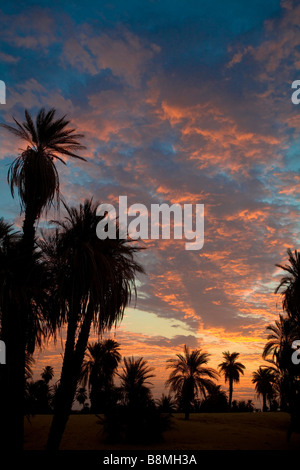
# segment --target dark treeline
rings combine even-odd
[[[96,414],[103,425],[107,439],[111,442],[152,442],[162,439],[164,431],[170,427],[172,413],[184,413],[185,419],[189,419],[190,413],[213,412],[254,412],[254,406],[251,400],[229,402],[225,391],[214,382],[220,377],[217,371],[207,366],[209,355],[200,349],[190,350],[186,345],[182,354],[178,354],[175,359],[168,360],[166,367],[172,370],[165,385],[170,392],[155,400],[153,396],[151,379],[155,376],[154,371],[143,358],[126,357],[122,359],[119,351],[120,345],[111,339],[88,344],[80,375],[74,400],[80,405],[80,410],[75,412]],[[46,366],[41,374],[41,379],[33,382],[29,366],[26,383],[26,408],[28,416],[40,413],[54,413],[57,393],[59,389],[59,383],[50,384],[54,374],[51,366]],[[229,394],[232,398],[232,390],[233,377],[237,383],[239,374],[245,367],[237,361],[238,353],[230,354],[226,352],[223,357],[227,359],[220,365],[220,370],[230,383]]]
[[[2,427],[5,431],[1,445],[12,450],[23,449],[25,414],[52,413],[53,417],[46,450],[58,450],[75,399],[86,410],[100,415],[108,438],[112,440],[157,439],[170,423],[168,418],[171,412],[182,411],[187,421],[193,411],[252,411],[253,403],[232,400],[234,387],[244,372],[245,366],[238,361],[240,353],[225,351],[218,371],[208,367],[209,354],[199,349],[191,350],[185,345],[183,353],[169,360],[167,364],[170,374],[166,383],[169,393],[154,401],[151,389],[152,370],[143,358],[121,358],[118,344],[112,340],[89,344],[89,337],[92,326],[100,334],[107,332],[123,318],[124,310],[136,292],[136,277],[145,271],[136,258],[141,249],[131,239],[98,239],[95,229],[100,218],[96,216],[97,203],[90,200],[71,208],[62,199],[56,162],[65,163],[64,158],[84,160],[79,154],[85,147],[80,143],[83,136],[74,130],[65,116],[57,119],[55,109],[47,111],[41,109],[34,120],[26,110],[24,123],[14,120],[14,125],[1,124],[12,135],[22,140],[24,147],[9,167],[8,180],[13,198],[18,193],[23,219],[21,231],[0,218],[0,336],[6,346],[6,363],[0,366],[0,406]],[[276,291],[282,293],[283,311],[276,323],[268,327],[268,336],[263,358],[266,362],[252,376],[257,394],[263,398],[263,410],[280,409],[291,413],[293,430],[299,421],[299,365],[291,360],[292,347],[300,337],[300,259],[298,253],[288,250],[288,265],[281,267],[286,273]],[[35,352],[48,338],[56,338],[62,328],[66,328],[66,338],[60,379],[53,385],[53,370],[50,364],[43,370],[39,380],[33,381],[31,375],[32,359]],[[51,224],[56,228],[37,233],[38,220],[53,206],[58,207],[62,201],[65,215]],[[228,396],[216,382],[221,374],[228,386]]]

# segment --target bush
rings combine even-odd
[[[170,428],[170,414],[166,413],[162,413],[156,408],[154,404],[151,404],[143,407],[131,408],[125,405],[117,405],[106,412],[104,418],[98,417],[100,422],[104,427],[104,431],[107,441],[111,443],[141,443],[145,444],[149,443],[158,442],[163,439],[163,432]]]

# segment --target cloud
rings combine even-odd
[[[97,35],[82,33],[79,39],[70,38],[65,42],[64,47],[62,60],[63,60],[82,71],[87,72],[93,75],[105,70],[109,69],[114,76],[119,78],[124,81],[128,86],[139,87],[147,65],[160,50],[159,46],[153,44],[145,45],[138,36],[127,30],[124,29],[116,34],[110,35],[104,33]]]

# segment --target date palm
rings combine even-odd
[[[6,365],[1,367],[1,392],[7,396],[0,400],[0,406],[5,405],[2,416],[2,424],[5,429],[4,439],[7,439],[11,447],[20,450],[23,444],[24,399],[25,393],[26,363],[36,347],[40,345],[43,338],[49,331],[47,321],[47,314],[50,304],[49,290],[51,283],[47,267],[41,258],[39,253],[35,252],[31,257],[30,270],[27,269],[28,265],[24,261],[24,253],[21,233],[14,231],[12,226],[0,219],[0,307],[1,339],[5,341],[7,356]],[[30,307],[31,315],[25,315],[24,310],[26,306]]]
[[[293,318],[287,316],[279,315],[279,319],[267,327],[268,335],[268,341],[265,346],[263,353],[263,358],[272,363],[277,373],[277,387],[279,391],[282,411],[283,410],[287,409],[290,399],[291,392],[295,387],[297,382],[298,368],[294,366],[291,360],[292,345],[293,341],[299,339],[298,325]]]
[[[170,374],[169,378],[166,382],[166,386],[169,386],[171,391],[175,392],[183,401],[185,409],[185,419],[188,420],[189,418],[191,404],[197,396],[202,395],[206,397],[207,392],[213,387],[214,383],[212,379],[218,379],[218,373],[213,368],[205,367],[209,359],[209,354],[199,349],[191,350],[185,345],[184,348],[184,354],[177,354],[177,359],[169,359],[167,367],[173,369]]]
[[[284,311],[285,309],[290,318],[294,319],[298,325],[298,335],[300,331],[300,254],[296,249],[294,253],[289,249],[287,251],[289,264],[284,265],[276,264],[276,266],[280,268],[286,272],[275,291],[275,293],[281,292],[283,299],[282,304]]]
[[[140,249],[127,240],[118,238],[101,240],[97,237],[96,228],[100,218],[96,215],[97,205],[88,200],[78,208],[70,208],[66,206],[67,216],[63,222],[57,222],[58,228],[55,234],[44,240],[40,246],[45,254],[54,274],[56,289],[53,295],[57,302],[57,313],[55,317],[55,327],[60,328],[67,323],[67,332],[63,362],[60,381],[55,400],[54,415],[48,440],[47,449],[52,450],[58,449],[69,416],[76,391],[92,323],[100,334],[112,328],[123,316],[124,310],[130,301],[131,295],[135,290],[135,275],[144,270],[135,259],[135,253]]]
[[[76,400],[81,406],[82,404],[82,409],[84,409],[85,403],[87,399],[87,393],[85,387],[79,387],[76,393]]]
[[[124,404],[127,405],[130,411],[142,408],[147,405],[147,403],[151,397],[151,391],[148,385],[151,385],[150,378],[155,376],[152,374],[153,368],[149,367],[146,360],[141,357],[136,359],[133,357],[124,357],[124,364],[122,371],[119,375]]]
[[[13,198],[17,188],[21,204],[21,209],[25,214],[23,225],[24,243],[28,250],[32,250],[34,246],[35,224],[44,209],[49,209],[52,204],[59,201],[59,176],[55,164],[56,159],[64,163],[63,156],[84,160],[77,152],[85,148],[78,142],[84,135],[76,133],[74,128],[68,127],[70,122],[65,117],[55,118],[56,109],[50,109],[47,113],[43,107],[38,113],[34,122],[29,112],[25,109],[25,120],[21,123],[14,118],[15,126],[3,124],[0,125],[18,138],[23,140],[26,146],[9,167],[8,180]]]
[[[252,381],[255,385],[255,389],[258,395],[258,396],[262,396],[263,400],[263,411],[267,411],[267,401],[270,402],[274,395],[274,383],[276,382],[276,378],[273,367],[259,367],[258,371],[253,372],[253,377]]]
[[[219,371],[223,374],[225,378],[225,382],[229,381],[229,398],[228,400],[229,408],[231,408],[233,391],[233,383],[239,383],[240,378],[240,374],[244,374],[245,366],[241,363],[236,361],[240,354],[236,352],[232,353],[228,352],[223,352],[224,361],[219,364]]]
[[[22,406],[25,389],[24,377],[25,355],[28,337],[32,339],[32,344],[35,345],[34,328],[29,335],[27,330],[37,323],[34,310],[36,299],[28,294],[32,291],[26,288],[28,274],[34,270],[35,256],[35,225],[44,209],[48,209],[54,203],[59,201],[59,176],[55,164],[56,159],[63,162],[62,156],[83,159],[74,152],[84,148],[79,142],[82,134],[76,134],[74,129],[68,127],[69,122],[64,116],[56,120],[55,109],[51,109],[47,112],[43,108],[38,112],[35,123],[26,109],[24,122],[20,122],[13,118],[16,126],[1,123],[1,126],[25,143],[24,147],[9,167],[8,180],[13,198],[17,189],[20,198],[21,210],[24,214],[21,256],[19,260],[20,271],[23,276],[23,281],[20,285],[22,293],[27,290],[26,295],[20,305],[14,305],[14,316],[16,320],[13,329],[7,333],[13,335],[16,346],[12,353],[19,367],[10,370],[15,377],[7,379],[12,388],[19,391],[19,397],[14,397],[20,408],[19,415],[19,423],[23,422],[23,415]],[[11,442],[15,444],[18,449],[22,449],[23,441],[22,437],[14,439],[11,435]],[[17,436],[22,435],[21,424],[15,426]],[[10,395],[17,393],[11,390]],[[18,386],[15,384],[18,376]],[[21,327],[15,328],[16,323]]]
[[[82,365],[81,375],[82,379],[81,380],[84,386],[88,385],[90,391],[91,409],[92,411],[99,412],[99,407],[105,406],[105,402],[108,398],[113,384],[113,378],[121,358],[119,351],[120,346],[117,342],[111,339],[107,339],[102,341],[94,343],[89,343],[87,347],[87,351],[85,359]],[[101,399],[105,401],[101,404]]]
[[[278,368],[284,373],[288,375],[291,369],[291,349],[293,341],[299,339],[298,325],[292,318],[281,315],[279,315],[279,320],[275,320],[274,324],[267,325],[267,332],[269,333],[267,337],[268,341],[265,346],[263,352],[263,358],[265,359],[271,356],[271,361],[275,362]]]
[[[48,385],[50,381],[51,381],[54,376],[54,371],[52,366],[45,366],[45,367],[42,372],[41,376],[45,383]]]

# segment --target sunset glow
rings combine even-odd
[[[55,107],[59,115],[66,115],[79,132],[85,134],[83,155],[88,162],[66,159],[67,165],[57,163],[62,195],[67,203],[76,205],[88,198],[104,203],[116,204],[120,195],[127,195],[129,205],[138,203],[150,208],[152,204],[205,204],[204,245],[201,250],[186,251],[185,240],[143,240],[137,242],[146,248],[136,256],[147,272],[138,278],[137,298],[126,310],[123,321],[103,336],[113,338],[120,343],[122,356],[144,357],[154,369],[153,392],[156,398],[166,391],[166,361],[182,351],[185,344],[192,349],[200,348],[210,354],[209,366],[218,368],[224,351],[240,352],[239,360],[246,366],[245,374],[234,388],[233,399],[252,400],[260,407],[252,382],[252,373],[264,362],[261,356],[267,338],[266,327],[277,319],[282,308],[280,295],[273,294],[283,274],[275,263],[285,263],[287,249],[299,249],[299,171],[300,107],[291,103],[292,82],[300,77],[299,28],[300,4],[292,1],[242,2],[212,2],[130,1],[124,2],[70,2],[28,2],[16,10],[10,2],[1,6],[0,24],[2,35],[0,78],[6,85],[6,104],[0,104],[1,122],[13,124],[12,116],[23,122],[25,108],[34,114],[42,107]],[[1,129],[0,138],[1,216],[21,229],[22,223],[18,198],[12,199],[6,178],[8,166],[19,152],[20,144]],[[59,379],[65,334],[63,330],[56,343],[52,340],[35,354],[34,377],[38,378],[44,366],[52,365],[55,373],[54,381]],[[53,210],[41,219],[39,228],[49,228],[48,222],[65,214],[62,206],[59,213]],[[218,383],[227,391],[228,387],[221,375]],[[93,332],[89,341],[94,341],[99,337]]]

